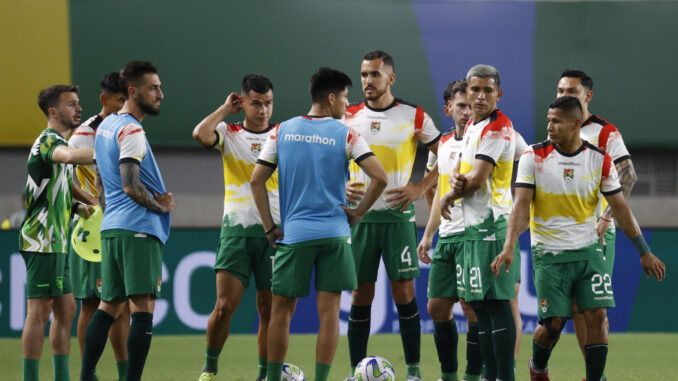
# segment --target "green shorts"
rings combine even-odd
[[[21,253],[26,265],[26,298],[38,298],[52,296],[61,296],[72,293],[72,288],[71,273],[67,253],[48,253],[28,252],[22,251]]]
[[[611,278],[606,261],[600,256],[593,259],[559,263],[545,263],[538,261],[534,264],[534,282],[539,303],[538,312],[540,321],[550,317],[572,317],[572,303],[575,298],[580,312],[594,308],[615,307]]]
[[[101,298],[102,285],[101,264],[100,262],[91,262],[84,259],[77,254],[71,245],[69,254],[71,262],[71,271],[74,297],[77,299]]]
[[[464,233],[461,232],[448,237],[439,238],[436,248],[434,252],[430,268],[427,295],[428,298],[455,298],[464,297],[465,293],[463,268],[464,250]]]
[[[125,300],[131,295],[154,295],[156,298],[160,296],[162,284],[162,244],[157,237],[143,233],[137,233],[132,231],[119,229],[102,231],[102,260],[101,264],[102,278],[102,300],[108,301],[119,300]]]
[[[465,301],[494,300],[510,300],[515,298],[515,282],[516,278],[515,271],[519,271],[518,267],[511,265],[509,273],[505,273],[503,265],[498,276],[494,275],[491,270],[491,264],[495,257],[502,251],[504,244],[504,239],[494,241],[472,240],[466,240],[464,244],[464,275],[467,277]]]
[[[244,288],[248,287],[251,274],[253,273],[257,290],[266,289],[270,289],[271,284],[273,261],[276,251],[266,237],[225,236],[220,238],[214,268],[216,270],[225,270],[240,280]]]
[[[279,245],[274,259],[273,278],[271,290],[273,294],[289,297],[304,297],[308,295],[309,291],[311,275],[315,267],[315,287],[317,291],[336,292],[347,290],[353,290],[357,288],[357,281],[355,271],[355,266],[348,237],[313,240],[287,245]]]
[[[511,266],[516,268],[515,275],[515,283],[520,283],[521,281],[521,266],[522,262],[520,246],[519,242],[516,242],[516,244],[514,250],[514,260]]]
[[[417,245],[416,227],[414,222],[395,222],[393,223],[360,223],[352,228],[352,248],[355,261],[358,283],[376,282],[380,258],[382,254],[385,267],[390,280],[412,279],[419,276],[419,270],[418,259],[416,251]]]

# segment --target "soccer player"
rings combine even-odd
[[[131,61],[127,63],[120,73],[121,86],[126,96],[125,104],[118,113],[110,114],[98,127],[95,140],[96,183],[100,206],[104,209],[101,231],[102,249],[102,285],[101,302],[87,328],[80,380],[88,381],[93,379],[96,364],[102,353],[110,327],[125,308],[124,301],[128,299],[131,313],[131,324],[127,342],[129,362],[127,376],[128,381],[140,381],[152,336],[152,323],[155,299],[160,295],[162,284],[162,247],[169,235],[170,212],[175,206],[172,193],[167,192],[160,172],[141,124],[146,115],[158,115],[163,94],[156,67],[150,62]]]
[[[452,220],[441,219],[439,209],[439,192],[444,194],[450,189],[449,180],[456,159],[463,145],[464,130],[471,116],[471,110],[466,93],[467,83],[464,78],[449,84],[444,94],[445,103],[444,112],[455,121],[453,127],[441,137],[438,149],[439,158],[438,163],[439,179],[430,208],[431,212],[425,231],[417,249],[419,259],[423,262],[431,264],[428,287],[428,311],[434,322],[434,339],[441,367],[441,376],[439,381],[457,381],[457,347],[458,335],[455,322],[452,315],[453,304],[459,299],[468,322],[467,349],[467,364],[463,380],[478,381],[481,373],[482,361],[478,344],[478,325],[476,315],[464,300],[463,259],[464,224],[461,205],[455,203]],[[432,259],[429,255],[433,237],[439,229],[439,239]],[[430,169],[436,161],[436,155],[430,152],[429,157]]]
[[[420,380],[420,345],[421,337],[420,318],[414,294],[414,278],[420,274],[416,252],[417,242],[413,202],[423,196],[424,192],[435,184],[438,170],[431,171],[419,184],[409,183],[416,154],[417,140],[423,143],[436,154],[441,134],[421,107],[410,104],[391,95],[391,87],[396,81],[393,58],[385,52],[377,50],[365,54],[361,66],[361,80],[365,101],[347,108],[345,123],[363,136],[388,173],[390,188],[375,203],[359,224],[352,228],[353,249],[358,277],[358,289],[354,291],[348,326],[349,351],[352,371],[366,355],[370,328],[371,309],[380,257],[382,257],[390,280],[392,295],[398,311],[401,335],[407,369],[407,380]],[[369,177],[356,165],[351,165],[351,181],[347,185],[347,198],[355,203],[363,194],[362,187],[369,183]]]
[[[70,251],[71,269],[74,297],[81,301],[81,308],[77,324],[77,334],[81,357],[84,349],[85,331],[90,320],[100,303],[102,286],[101,263],[87,261],[79,256],[71,245]],[[77,128],[74,131],[68,142],[69,147],[93,149],[96,130],[101,122],[109,115],[121,109],[124,103],[124,96],[120,87],[119,78],[119,72],[113,72],[106,75],[100,83],[101,94],[99,98],[102,105],[101,111],[87,120]],[[122,381],[126,379],[128,361],[125,344],[129,330],[129,309],[125,308],[111,328],[109,335],[115,358],[118,372],[118,379]],[[97,204],[98,196],[95,184],[95,165],[81,165],[76,167],[75,171],[82,190],[93,199],[92,204]]]
[[[260,74],[249,74],[243,78],[240,96],[232,92],[220,107],[200,122],[193,131],[193,138],[206,147],[218,149],[222,154],[224,166],[225,197],[222,227],[215,265],[216,277],[217,299],[207,327],[206,359],[199,381],[216,380],[217,367],[219,355],[228,336],[231,320],[253,273],[257,290],[256,303],[259,316],[258,342],[259,370],[257,381],[263,381],[266,376],[266,333],[270,314],[271,294],[272,259],[276,251],[269,243],[250,190],[249,181],[258,156],[273,125],[269,123],[273,109],[273,86],[269,79]],[[275,225],[279,224],[278,189],[278,173],[274,173],[266,184]],[[228,115],[236,114],[244,110],[244,120],[233,125],[222,122]]]
[[[297,298],[307,296],[311,274],[315,267],[319,329],[316,350],[316,365],[314,381],[326,381],[336,349],[338,339],[340,299],[341,291],[355,289],[357,285],[354,262],[351,250],[350,225],[357,224],[387,185],[387,173],[359,133],[336,120],[343,117],[348,104],[347,95],[351,80],[346,74],[335,69],[321,68],[311,78],[310,92],[313,103],[307,116],[296,117],[280,124],[270,135],[260,155],[252,175],[251,188],[268,239],[278,249],[275,255],[272,286],[273,301],[268,333],[268,381],[280,381],[289,335],[289,325],[295,309]],[[371,180],[362,202],[353,210],[345,206],[345,184],[348,180],[349,160],[357,162]],[[277,166],[279,174],[281,229],[276,226],[272,217],[266,182]]]
[[[636,173],[628,151],[625,145],[621,134],[615,126],[598,116],[592,114],[589,110],[589,104],[593,97],[593,79],[580,70],[567,69],[562,72],[561,77],[557,85],[557,96],[572,96],[578,99],[582,106],[584,117],[581,132],[581,138],[587,141],[601,150],[608,153],[612,159],[618,174],[624,198],[628,199],[637,179]],[[615,226],[612,222],[613,215],[611,209],[602,197],[601,203],[596,210],[596,215],[598,219],[596,230],[606,248],[606,263],[609,267],[609,273],[611,276],[615,257]],[[573,308],[573,320],[576,336],[583,355],[586,339],[586,327],[583,317],[578,311],[575,300]]]
[[[595,211],[601,195],[606,199],[621,228],[638,249],[642,268],[648,276],[652,273],[659,282],[665,277],[665,266],[650,250],[631,211],[626,202],[610,155],[581,138],[580,133],[584,116],[580,102],[575,97],[563,96],[550,103],[547,116],[549,140],[530,147],[521,157],[516,184],[516,200],[509,224],[504,249],[492,264],[493,273],[499,275],[503,264],[508,272],[513,259],[513,248],[518,235],[526,229],[530,222],[535,286],[539,303],[539,322],[542,329],[535,331],[532,357],[529,364],[531,380],[549,380],[547,366],[550,355],[568,318],[572,317],[572,302],[575,297],[585,320],[587,331],[585,351],[587,380],[600,380],[603,374],[608,348],[608,335],[605,326],[607,308],[615,306],[609,267],[606,263],[606,249],[596,231],[597,217]]]
[[[465,298],[477,315],[479,327],[479,343],[485,369],[485,378],[491,380],[514,381],[513,363],[516,327],[509,301],[515,298],[515,273],[503,273],[497,277],[492,277],[490,265],[495,256],[499,253],[504,245],[505,229],[512,202],[510,186],[515,150],[515,135],[510,119],[497,108],[497,103],[502,95],[499,72],[494,67],[487,65],[476,65],[469,70],[466,77],[468,82],[467,95],[472,111],[472,118],[466,128],[463,147],[452,176],[452,188],[440,200],[441,213],[446,220],[451,218],[449,206],[456,200],[463,197],[462,208],[464,220],[464,274],[468,277]]]
[[[38,104],[47,119],[47,128],[41,132],[31,148],[26,168],[27,178],[24,190],[26,214],[20,229],[19,249],[26,264],[26,284],[27,312],[22,337],[23,381],[37,381],[39,376],[39,362],[42,352],[45,328],[51,313],[53,313],[49,335],[53,358],[55,380],[60,381],[70,380],[68,362],[70,346],[70,327],[76,311],[76,306],[72,291],[71,273],[68,263],[68,241],[72,211],[76,211],[83,216],[89,216],[89,209],[83,204],[73,202],[71,190],[72,174],[72,164],[92,164],[93,149],[70,149],[65,139],[80,122],[82,109],[79,103],[77,86],[67,85],[55,85],[39,91]]]

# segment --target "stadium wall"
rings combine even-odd
[[[219,229],[174,229],[164,249],[162,296],[156,303],[154,334],[195,334],[204,332],[215,298],[213,266]],[[678,323],[665,317],[678,312],[674,295],[678,282],[669,276],[661,283],[642,277],[637,253],[626,237],[620,234],[617,240],[617,250],[613,286],[617,307],[609,310],[610,327],[613,332],[678,332]],[[21,335],[25,314],[25,266],[21,255],[16,252],[18,231],[0,231],[0,337],[17,337]],[[377,281],[372,314],[372,333],[399,332],[397,311],[390,296],[389,284],[383,268]],[[528,252],[528,235],[521,237],[523,263],[521,268],[522,280],[519,301],[525,332],[532,332],[537,324],[537,301],[532,280],[531,262]],[[252,285],[246,290],[232,323],[231,333],[255,333],[258,323],[255,302],[255,289]],[[311,291],[309,297],[300,299],[291,326],[292,333],[316,333],[318,328],[315,292]],[[422,331],[431,333],[434,324],[426,311],[426,290],[429,267],[420,263],[421,275],[415,282],[416,296],[422,318]],[[671,253],[678,230],[656,230],[643,231],[656,253]],[[351,296],[349,292],[342,294],[340,324],[342,334],[346,333]],[[457,303],[453,312],[460,332],[466,332],[465,320]],[[662,255],[669,271],[678,267],[678,256]],[[569,325],[566,332],[573,331]]]

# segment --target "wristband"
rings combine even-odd
[[[265,235],[267,235],[271,233],[276,229],[276,225],[274,225],[271,229],[265,232]]]
[[[77,212],[78,208],[81,203],[76,201],[72,203],[71,212],[71,217],[78,213]]]
[[[651,252],[651,250],[647,243],[642,234],[640,235],[635,237],[631,239],[631,241],[638,251],[641,257]]]
[[[601,215],[600,219],[609,223],[613,222],[612,221],[611,219],[608,219],[602,216]]]

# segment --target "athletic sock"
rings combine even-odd
[[[64,354],[60,355],[52,355],[54,374],[54,381],[70,381],[69,362],[69,355]]]
[[[466,358],[467,362],[465,374],[463,379],[470,381],[478,381],[483,368],[478,335],[478,322],[468,323],[469,327],[467,335],[467,347]]]
[[[267,372],[267,359],[260,357],[258,357],[258,375],[257,377],[262,379],[266,378]]]
[[[153,313],[137,312],[131,314],[131,323],[127,343],[127,347],[129,360],[129,365],[127,381],[137,381],[141,380],[144,366],[150,347],[152,336],[152,327]]]
[[[515,381],[514,368],[514,356],[516,337],[516,328],[509,300],[493,300],[487,302],[488,310],[492,327],[492,340],[495,356],[497,363],[497,379],[504,381]]]
[[[90,381],[94,380],[94,376],[96,365],[104,349],[108,336],[108,332],[115,320],[114,318],[102,310],[98,309],[93,315],[87,327],[85,336],[80,381]]]
[[[331,364],[327,364],[318,362],[316,362],[315,367],[315,374],[314,381],[327,381],[331,366]]]
[[[441,372],[441,379],[447,381],[457,381],[458,379],[458,374],[455,370],[455,372],[447,373],[445,372]]]
[[[586,373],[586,380],[600,380],[603,376],[608,350],[608,344],[604,344],[599,344],[585,345]]]
[[[116,365],[118,373],[118,380],[121,381],[126,381],[127,379],[128,365],[129,365],[128,360],[124,360],[124,361],[117,362]]]
[[[269,361],[267,363],[267,381],[281,381],[282,371],[283,367],[283,363],[279,362],[275,362]]]
[[[420,368],[420,364],[418,363],[408,363],[410,364],[406,364],[407,377],[408,376],[413,376],[421,378]]]
[[[535,371],[540,372],[545,372],[547,369],[550,356],[554,346],[546,347],[541,345],[535,341],[533,341],[533,345],[532,366]]]
[[[223,347],[221,348],[212,348],[206,345],[205,354],[205,362],[201,372],[206,372],[216,374],[218,369],[218,359]]]
[[[441,368],[441,372],[444,374],[456,373],[458,366],[457,354],[458,334],[455,321],[452,319],[447,322],[434,322],[434,339]],[[448,377],[441,377],[444,379],[451,379]]]
[[[472,302],[470,304],[478,319],[478,340],[483,366],[484,364],[483,374],[486,379],[492,381],[496,379],[497,373],[497,362],[494,353],[492,337],[492,331],[489,313],[484,301],[478,301]]]
[[[408,375],[412,375],[420,377],[419,363],[420,359],[421,333],[420,318],[415,298],[409,303],[400,305],[396,305],[399,317],[400,333],[404,351],[405,362],[408,367]],[[410,368],[416,369],[416,374],[410,374]]]
[[[367,306],[362,306],[352,305],[349,316],[347,336],[348,340],[351,366],[353,372],[359,362],[366,357],[367,348],[370,331],[370,327],[371,305]]]
[[[39,381],[39,359],[35,359],[23,358],[22,361],[22,367],[23,381]]]

